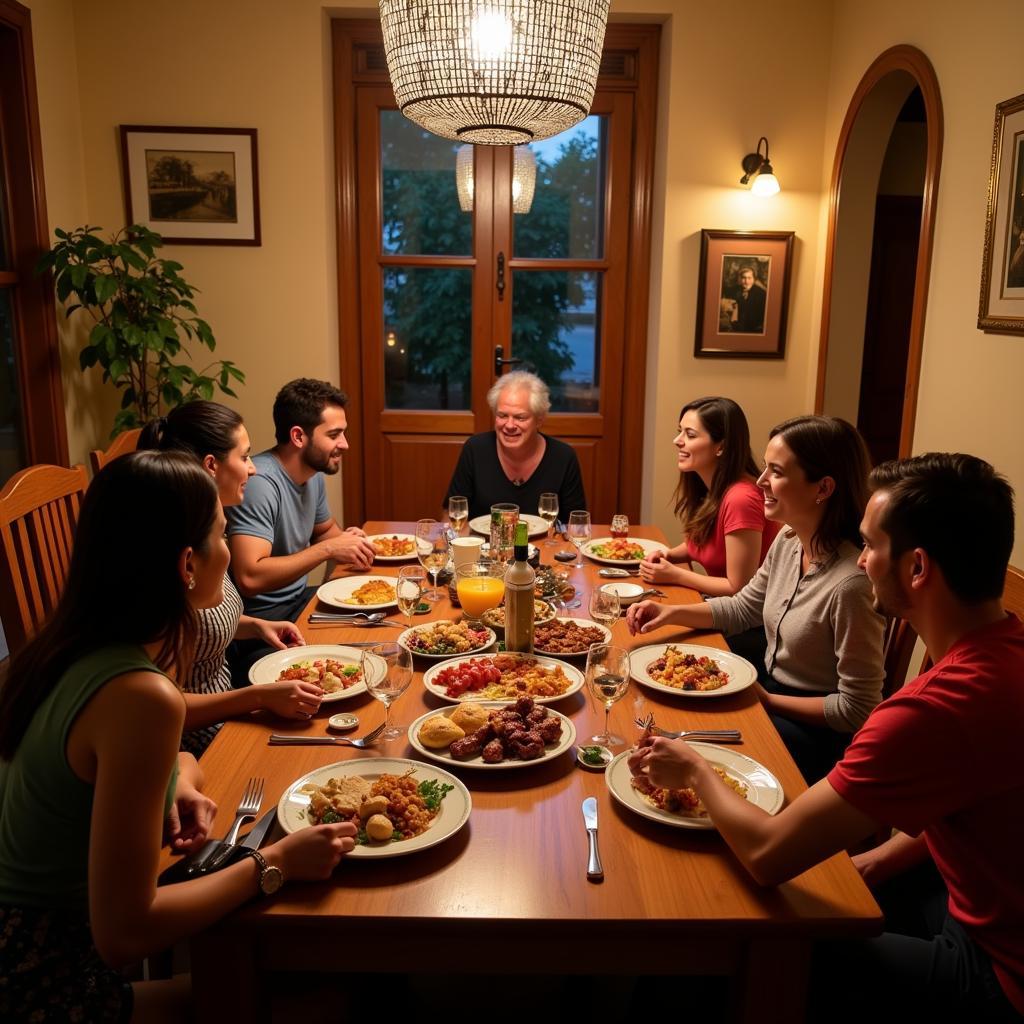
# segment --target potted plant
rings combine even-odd
[[[163,411],[197,398],[212,399],[215,387],[234,398],[231,381],[244,382],[244,374],[230,360],[215,361],[198,371],[186,362],[175,361],[181,356],[191,359],[186,342],[193,340],[213,351],[216,343],[209,324],[198,316],[193,300],[196,290],[179,275],[183,265],[172,260],[158,258],[156,252],[164,243],[160,235],[138,224],[119,230],[108,242],[97,236],[101,228],[88,226],[69,231],[56,229],[57,244],[39,260],[37,271],[53,270],[58,300],[65,304],[67,318],[82,309],[94,320],[86,346],[79,352],[82,371],[98,363],[103,369],[103,378],[123,390],[121,408],[115,418],[112,437],[161,415]]]

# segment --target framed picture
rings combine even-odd
[[[167,244],[260,245],[256,129],[198,128],[120,125],[127,223],[143,225],[161,234]]]
[[[695,344],[694,353],[696,357],[780,359],[784,357],[788,302],[794,232],[746,232],[703,229],[701,235]]]
[[[979,329],[1008,333],[1024,333],[1024,94],[996,105],[996,110],[989,184],[978,323]]]

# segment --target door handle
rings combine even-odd
[[[496,345],[494,353],[494,373],[496,377],[502,375],[504,366],[517,365],[523,363],[522,359],[512,357],[508,358],[503,358],[503,345]]]

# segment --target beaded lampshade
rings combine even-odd
[[[522,214],[529,213],[532,203],[535,189],[537,169],[536,157],[528,146],[519,146],[514,149],[512,188],[512,205],[514,213]],[[474,207],[475,184],[474,175],[474,147],[467,144],[458,148],[456,155],[456,183],[460,209],[465,212],[471,212]]]
[[[381,20],[388,68],[398,107],[410,120],[443,137],[474,144],[515,145],[552,136],[570,128],[590,112],[601,57],[609,0],[395,0],[380,0]]]

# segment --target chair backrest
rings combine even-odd
[[[122,432],[116,437],[108,449],[104,450],[97,449],[90,452],[90,462],[94,476],[110,462],[120,456],[136,450],[139,438],[141,434],[141,427]]]
[[[917,639],[916,631],[906,620],[896,617],[890,617],[887,621],[883,648],[884,662],[883,699],[887,698],[904,685]]]
[[[1024,571],[1009,564],[1007,570],[1004,591],[1002,601],[1005,610],[1014,614],[1020,619],[1024,620]]]
[[[37,464],[15,474],[0,491],[0,611],[9,648],[14,653],[39,629],[59,600],[66,580],[81,503],[88,482],[84,465],[71,468]]]

